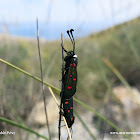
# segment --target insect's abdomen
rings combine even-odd
[[[71,127],[74,122],[73,109],[73,98],[72,98],[69,100],[63,99],[63,103],[64,117],[65,117],[69,128]]]

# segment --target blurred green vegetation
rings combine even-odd
[[[86,103],[95,106],[104,98],[109,88],[122,83],[119,80],[109,68],[105,64],[102,59],[105,58],[107,59],[115,66],[128,82],[134,86],[139,82],[140,76],[140,60],[139,62],[140,46],[139,48],[140,41],[139,37],[140,33],[140,17],[134,20],[111,28],[105,31],[81,38],[76,40],[76,52],[78,56],[78,87],[77,92],[75,96]],[[13,114],[9,116],[10,109],[7,105],[6,107],[7,101],[12,108],[16,108],[17,113],[24,119],[26,119],[34,105],[38,100],[42,100],[41,87],[37,82],[7,66],[4,64],[0,63],[0,90],[1,102],[3,105],[3,112],[5,117],[7,116],[10,118],[15,119]],[[40,77],[40,67],[38,54],[37,43],[36,39],[27,40],[27,39],[16,38],[10,37],[12,38],[4,39],[7,37],[3,37],[0,41],[0,58],[1,58],[27,71],[36,76]],[[62,87],[61,86],[61,82],[58,80],[61,80],[61,41],[48,41],[40,40],[41,53],[42,57],[43,68],[44,80],[58,88]],[[71,50],[72,46],[69,40],[64,40],[64,46],[66,50]]]

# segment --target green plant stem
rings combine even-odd
[[[130,49],[133,53],[135,57],[138,64],[140,65],[140,57],[138,53],[138,51],[135,46],[131,38],[130,37],[130,36],[123,27],[123,30],[121,31],[123,31],[125,35],[129,45],[128,45]]]
[[[80,104],[87,109],[92,112],[100,118],[105,121],[116,130],[119,132],[122,132],[122,130],[120,129],[114,124],[110,121],[108,120],[103,116],[94,110],[93,109],[82,102],[75,98],[73,98],[76,102]],[[124,136],[125,137],[129,139],[131,139],[127,136],[129,135],[123,134]]]
[[[108,120],[103,116],[88,106],[79,100],[75,98],[73,98],[74,100],[75,101],[80,104],[87,109],[95,114],[100,118],[105,121],[110,125],[116,130],[120,132],[122,132],[122,130],[120,129],[114,124]],[[40,82],[41,82],[41,79],[37,78],[39,77],[36,77],[29,73],[15,66],[4,60],[0,58],[0,61],[8,65],[9,66],[10,66],[15,69],[29,76],[30,77],[31,77],[36,80]],[[53,91],[59,95],[60,95],[60,90],[59,89],[54,87],[54,86],[51,85],[46,82],[44,82],[44,84],[52,88]],[[129,135],[123,134],[126,138],[131,139],[127,136]]]
[[[128,83],[120,73],[113,65],[111,62],[106,59],[103,59],[104,63],[111,69],[120,80],[124,85],[125,86],[131,91],[131,88],[129,84]]]
[[[28,128],[23,125],[17,123],[11,120],[1,117],[0,116],[0,121],[5,122],[9,124],[13,125],[17,127],[25,130],[36,135],[37,136],[42,138],[46,140],[47,140],[49,139],[44,136],[36,132],[31,129]]]
[[[43,81],[41,79],[25,71],[18,67],[17,67],[14,65],[0,58],[0,61],[15,69],[29,76],[30,77],[31,77],[36,80],[40,82]],[[60,94],[60,90],[57,88],[46,82],[44,82],[44,84],[52,88],[53,91],[59,95]]]
[[[74,110],[74,114],[78,117],[79,120],[82,124],[87,132],[89,133],[93,140],[97,140],[96,137],[95,137],[87,126],[85,122],[81,119],[80,115]]]

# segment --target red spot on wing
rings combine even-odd
[[[72,77],[72,75],[69,76]]]
[[[72,109],[73,109],[73,107],[69,108]]]
[[[65,104],[68,104],[70,102],[65,102]]]
[[[73,63],[69,64],[72,66],[73,66]]]
[[[76,78],[73,78],[73,81],[76,81]]]
[[[70,86],[68,86],[67,89],[72,89],[72,87]]]
[[[76,64],[74,64],[74,67],[76,67]]]
[[[71,117],[71,121],[73,121],[73,117]]]
[[[68,110],[68,113],[70,113],[70,110]]]

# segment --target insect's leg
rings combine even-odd
[[[67,53],[66,49],[62,46],[63,50]]]
[[[61,108],[59,113],[63,116],[64,116],[64,111],[61,109],[63,108]]]
[[[67,125],[63,125],[61,126],[60,127],[60,128],[65,126]]]

